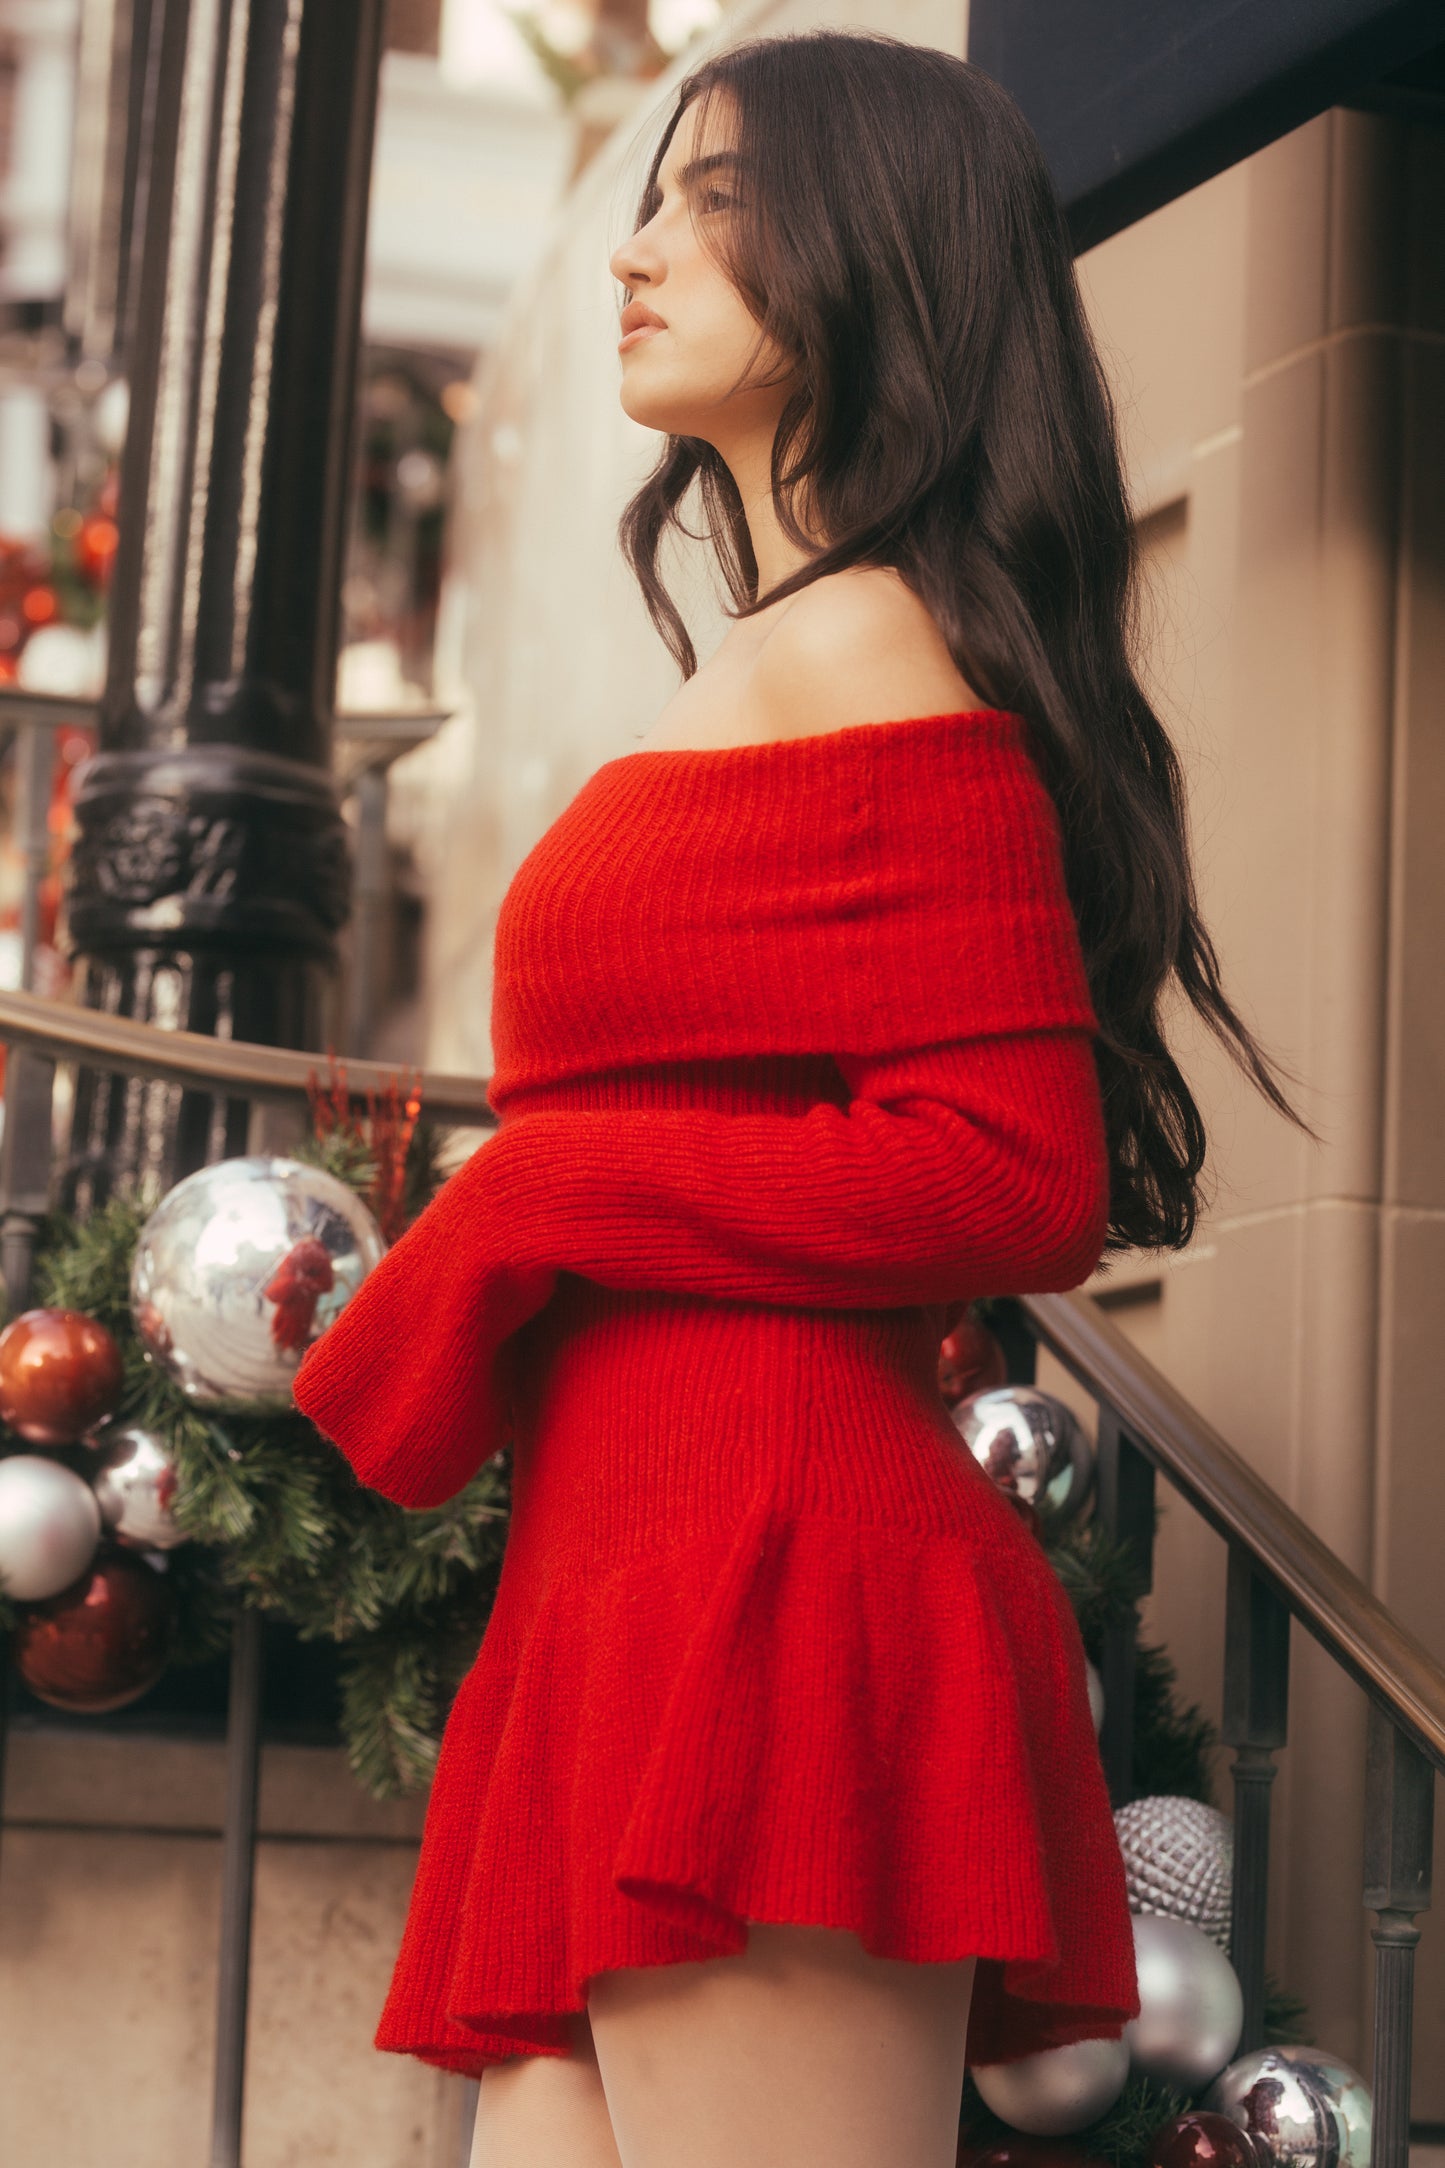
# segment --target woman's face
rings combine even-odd
[[[745,181],[730,160],[732,114],[727,100],[716,100],[709,141],[697,141],[697,103],[684,109],[658,172],[661,200],[652,217],[615,251],[609,264],[614,276],[631,291],[628,308],[650,310],[662,323],[628,339],[628,321],[622,323],[620,403],[632,419],[661,432],[700,438],[729,458],[754,431],[770,440],[792,386],[784,355],[770,339],[755,356],[760,328],[720,265],[706,252],[699,237],[711,227],[717,240]],[[747,389],[733,389],[751,359]]]

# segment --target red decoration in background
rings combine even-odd
[[[269,1325],[274,1343],[281,1348],[293,1349],[305,1345],[310,1337],[317,1299],[334,1286],[335,1276],[330,1256],[323,1243],[313,1237],[303,1237],[286,1254],[263,1292],[277,1307]]]
[[[972,1393],[994,1388],[1007,1382],[1007,1360],[1001,1344],[987,1327],[966,1315],[941,1342],[939,1365],[939,1390],[944,1401],[951,1407]]]
[[[35,1307],[15,1318],[0,1334],[0,1419],[27,1441],[47,1448],[71,1444],[114,1411],[124,1383],[124,1364],[119,1344],[103,1324],[75,1310]]]
[[[75,540],[75,553],[78,566],[97,586],[104,587],[108,584],[118,543],[118,528],[113,520],[104,516],[92,516],[82,523]]]
[[[162,1575],[141,1560],[121,1551],[97,1560],[78,1580],[51,1598],[22,1607],[14,1638],[16,1666],[30,1691],[52,1706],[81,1713],[102,1713],[122,1707],[148,1690],[164,1672],[170,1651],[175,1611],[172,1590]]]
[[[320,1140],[336,1131],[366,1146],[376,1162],[376,1174],[365,1196],[388,1243],[394,1242],[405,1227],[405,1190],[407,1157],[422,1103],[419,1075],[407,1070],[388,1080],[380,1096],[369,1086],[365,1092],[370,1139],[352,1108],[345,1067],[328,1048],[329,1079],[323,1087],[314,1070],[308,1075],[307,1090],[314,1132]]]

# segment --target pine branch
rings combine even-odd
[[[1111,2162],[1114,2168],[1148,2168],[1153,2140],[1162,2124],[1203,2100],[1206,2087],[1193,2096],[1161,2081],[1137,2074],[1129,2078],[1117,2102],[1102,2116],[1080,2130],[1069,2132],[1069,2149]],[[974,2148],[1018,2138],[1018,2132],[983,2103],[971,2070],[965,2075],[960,2127],[964,2144]]]

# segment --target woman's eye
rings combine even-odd
[[[703,191],[704,209],[710,209],[729,206],[736,201],[731,195],[714,187],[708,187]]]

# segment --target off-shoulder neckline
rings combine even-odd
[[[1023,719],[1017,711],[992,706],[966,710],[948,711],[847,725],[825,732],[806,733],[779,740],[750,741],[706,747],[653,747],[644,745],[602,763],[597,773],[637,762],[712,763],[777,755],[791,756],[794,748],[846,744],[852,741],[884,737],[888,734],[960,722],[1002,720],[1018,723]]]

